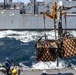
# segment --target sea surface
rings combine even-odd
[[[50,69],[59,68],[70,67],[76,65],[76,56],[72,57],[68,59],[63,60],[59,59],[59,65],[57,68],[57,61],[53,62],[52,61],[46,62],[41,62],[43,61],[37,62],[36,59],[36,50],[35,45],[37,40],[46,33],[47,34],[49,39],[55,39],[55,35],[53,30],[51,31],[44,31],[46,32],[42,31],[43,32],[39,31],[17,31],[7,30],[5,31],[0,31],[0,63],[4,63],[5,62],[5,58],[8,57],[10,57],[8,58],[12,61],[11,62],[17,65],[18,63],[22,63],[26,66],[34,69],[45,69],[43,68]],[[76,31],[72,30],[74,31],[68,31],[71,35],[76,36]],[[57,30],[56,32],[56,36],[58,36]]]

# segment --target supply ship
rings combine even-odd
[[[52,8],[52,4],[53,6],[54,1],[50,0],[46,1],[47,0],[43,0],[43,2],[38,2],[35,0],[29,0],[31,1],[27,4],[26,4],[23,2],[14,2],[11,0],[5,0],[2,2],[0,2],[0,30],[42,30],[44,29],[44,25],[43,14],[40,13],[42,12],[46,12],[50,14],[51,14]],[[67,21],[68,21],[67,25],[67,29],[68,29],[72,30],[71,29],[75,30],[76,28],[76,20],[75,22],[76,17],[74,16],[76,16],[76,12],[74,11],[76,11],[76,7],[73,8],[67,11],[68,12],[67,15]],[[45,23],[46,27],[45,25],[46,30],[49,30],[54,29],[53,22],[54,21],[50,18],[46,16]],[[76,6],[76,0],[63,0],[65,1],[61,1],[63,2],[63,6],[69,7],[74,6]],[[63,16],[63,29],[65,29],[64,18]],[[58,3],[59,1],[60,0],[55,1]],[[58,26],[57,24],[57,28],[58,30]],[[59,20],[55,21],[58,22],[58,21]]]

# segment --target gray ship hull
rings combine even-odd
[[[44,22],[43,15],[41,14],[20,14],[20,10],[16,10],[12,9],[10,10],[0,10],[0,30],[9,30],[7,29],[12,30],[44,30]],[[67,29],[71,29],[69,30],[73,29],[76,29],[76,20],[75,22],[76,17],[67,17],[67,22],[68,20],[67,25]],[[45,22],[45,29],[48,30],[54,29],[54,27],[53,20],[48,17],[46,17]],[[65,29],[65,22],[63,17],[63,24],[62,22],[63,26],[62,24],[63,29]],[[58,20],[55,22],[57,22],[56,26],[58,30]]]

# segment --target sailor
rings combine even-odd
[[[5,67],[6,71],[6,75],[11,75],[9,74],[10,68],[10,61],[8,57],[6,57]]]
[[[12,70],[15,69],[15,64],[13,62],[11,69],[12,67]]]
[[[18,62],[17,72],[18,70],[18,75],[20,75],[21,68]]]
[[[12,75],[18,75],[17,70],[15,69],[12,70]]]

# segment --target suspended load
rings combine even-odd
[[[58,58],[56,57],[60,57],[61,59],[65,59],[76,55],[76,38],[70,37],[64,37],[59,40],[45,40],[47,39],[43,40],[41,39],[37,41],[36,45],[37,57],[37,61],[54,61]]]
[[[36,46],[37,52],[37,61],[55,61],[56,59],[56,51],[55,51],[57,48],[57,46],[54,40],[39,40],[41,41],[37,42]]]

